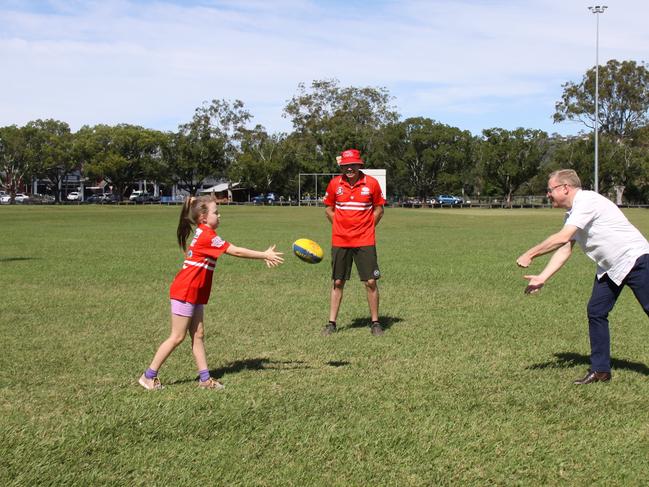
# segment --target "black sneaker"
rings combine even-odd
[[[336,332],[337,328],[336,329],[336,324],[331,322],[326,325],[326,326],[322,331],[322,336],[327,336],[331,335]]]
[[[373,322],[371,328],[371,334],[374,336],[381,336],[385,333],[382,327],[379,322]]]

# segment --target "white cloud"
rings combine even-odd
[[[86,123],[137,123],[155,128],[172,129],[189,119],[201,101],[219,98],[242,99],[257,121],[272,130],[289,130],[289,123],[280,116],[285,102],[294,94],[298,83],[335,76],[345,85],[384,86],[396,97],[395,102],[401,114],[426,116],[478,132],[482,126],[530,126],[543,122],[545,130],[559,130],[550,123],[554,103],[561,93],[561,82],[579,79],[594,63],[595,17],[586,10],[587,2],[552,0],[474,0],[340,2],[298,1],[265,2],[257,1],[148,2],[108,1],[49,2],[45,8],[22,2],[0,2],[0,57],[5,75],[0,78],[0,125],[21,124],[36,118],[52,117],[67,121],[75,129]],[[649,52],[649,37],[643,19],[649,18],[649,2],[637,0],[612,0],[600,23],[600,63],[610,58],[642,60]]]

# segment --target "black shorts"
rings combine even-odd
[[[361,281],[367,281],[371,279],[380,279],[380,273],[377,260],[376,246],[364,246],[355,248],[339,247],[332,247],[331,251],[332,261],[332,280],[349,280],[351,274],[352,262],[355,264]]]

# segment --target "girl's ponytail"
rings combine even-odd
[[[195,197],[185,197],[181,211],[177,232],[177,238],[179,246],[186,252],[187,240],[192,230],[192,224],[194,223],[191,217],[191,212],[192,206],[196,199]]]

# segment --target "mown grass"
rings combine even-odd
[[[238,245],[261,249],[274,242],[287,253],[286,265],[269,271],[261,262],[225,257],[218,262],[211,302],[206,309],[207,344],[210,367],[227,384],[224,392],[197,391],[196,374],[188,343],[182,344],[160,371],[165,390],[149,394],[135,382],[168,332],[168,287],[182,260],[174,240],[178,207],[1,207],[0,265],[2,350],[0,354],[0,485],[341,485],[643,485],[649,476],[649,425],[647,414],[649,322],[629,291],[625,291],[612,315],[614,381],[580,388],[570,383],[587,368],[589,349],[585,311],[595,267],[579,252],[539,295],[524,296],[523,272],[515,266],[515,257],[561,225],[562,213],[557,210],[387,210],[379,230],[381,317],[388,330],[383,338],[370,336],[364,290],[355,277],[347,286],[336,336],[320,337],[328,311],[329,264],[307,265],[288,254],[292,240],[311,237],[328,247],[329,228],[321,208],[222,208],[222,236]],[[645,234],[649,234],[649,212],[629,209],[626,214]]]

